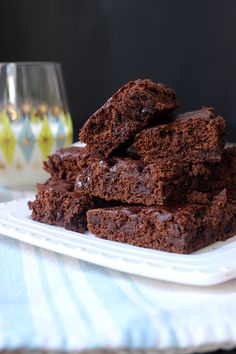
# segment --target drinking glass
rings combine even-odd
[[[33,186],[37,182],[42,182],[47,178],[47,174],[42,168],[42,163],[48,156],[56,150],[71,144],[72,142],[73,131],[72,122],[67,102],[60,65],[56,63],[40,62],[22,62],[20,63],[0,63],[0,186],[7,187],[23,187],[28,188]]]

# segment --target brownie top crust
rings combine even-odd
[[[54,157],[59,159],[61,160],[69,158],[74,159],[81,159],[86,158],[91,155],[91,152],[85,147],[70,146],[70,147],[63,148],[56,151],[52,154],[48,156],[49,161],[50,160],[54,159]],[[47,167],[48,161],[44,162],[45,167]]]
[[[67,157],[70,156],[78,157],[78,156],[82,157],[87,155],[88,152],[87,151],[85,147],[70,146],[70,147],[63,148],[56,151],[54,154],[62,159]],[[51,154],[50,156],[52,156]]]
[[[196,110],[187,112],[180,114],[177,115],[176,118],[173,119],[175,123],[177,120],[177,122],[184,121],[190,119],[195,119],[199,118],[204,119],[213,119],[217,116],[214,108],[212,107],[208,107],[204,106],[200,109]]]
[[[62,193],[73,192],[74,190],[74,183],[73,181],[63,180],[56,177],[55,177],[48,179],[44,184],[38,183],[37,182],[36,188],[37,192],[39,192],[43,190],[54,190],[60,193],[60,192]]]

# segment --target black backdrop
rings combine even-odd
[[[74,122],[76,136],[81,125],[116,89],[130,79],[147,78],[164,82],[174,87],[182,104],[181,111],[197,108],[202,105],[212,105],[228,120],[228,130],[231,141],[236,141],[236,122],[235,118],[236,86],[236,0],[177,0],[42,0],[38,1],[26,0],[1,0],[1,15],[0,28],[1,38],[0,61],[56,61],[62,63],[69,104]]]

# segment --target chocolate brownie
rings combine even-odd
[[[75,180],[79,170],[84,164],[86,160],[91,154],[87,149],[83,147],[78,147],[72,146],[70,147],[64,148],[57,151],[53,154],[48,156],[48,160],[44,162],[44,169],[52,176],[56,176],[60,179]]]
[[[82,195],[74,191],[74,183],[67,181],[54,178],[43,184],[37,184],[37,192],[36,199],[28,203],[29,207],[32,212],[31,216],[33,220],[48,224],[60,226],[73,231],[82,232],[86,230],[87,226],[86,213],[88,209],[96,207],[98,206],[92,197]]]
[[[211,201],[207,204],[189,204],[179,207],[172,208],[132,206],[127,206],[112,208],[90,210],[87,212],[88,226],[90,232],[101,238],[126,243],[137,246],[156,249],[169,252],[187,254],[218,241],[228,239],[236,229],[236,207],[227,200],[226,190],[224,190]]]
[[[106,159],[96,158],[90,158],[86,161],[86,165],[79,173],[75,183],[75,188],[78,192],[99,197],[106,200],[118,200],[129,204],[160,205],[168,205],[174,203],[184,202],[186,194],[196,190],[201,180],[201,176],[205,175],[208,171],[204,165],[200,164],[193,167],[187,163],[175,162],[171,161],[167,162],[163,161],[155,164],[145,164],[140,161],[129,158],[120,158],[119,157]],[[205,179],[203,184],[205,189]]]
[[[118,200],[130,204],[140,204],[149,206],[154,205],[172,205],[184,203],[188,200],[188,195],[195,191],[204,192],[217,191],[236,183],[236,146],[225,148],[222,155],[222,160],[217,163],[211,163],[193,164],[185,162],[169,161],[162,159],[157,163],[144,163],[140,160],[119,157],[107,158],[91,157],[87,159],[75,182],[75,188],[78,192],[102,198],[106,200]]]
[[[98,151],[103,155],[107,157],[116,149],[145,127],[158,116],[162,114],[171,112],[179,106],[174,90],[163,84],[159,83],[155,83],[150,80],[142,80],[138,80],[129,82],[118,90],[104,105],[91,116],[82,128],[80,132],[80,140],[93,150]]]
[[[224,119],[220,116],[216,116],[214,109],[209,107],[203,107],[202,109],[178,115],[169,123],[157,125],[146,129],[140,132],[134,139],[133,147],[139,156],[146,162],[154,162],[160,159],[169,159],[185,161],[193,163],[210,162],[220,161],[223,148],[225,144],[225,128],[226,124]]]

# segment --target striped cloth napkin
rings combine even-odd
[[[80,351],[104,353],[105,349],[124,353],[128,350],[140,350],[149,353],[159,352],[176,353],[204,351],[236,347],[236,280],[220,285],[206,288],[184,286],[148,279],[111,270],[38,248],[1,235],[0,242],[0,350],[24,348],[30,350]],[[28,195],[25,193],[1,190],[2,201]]]

